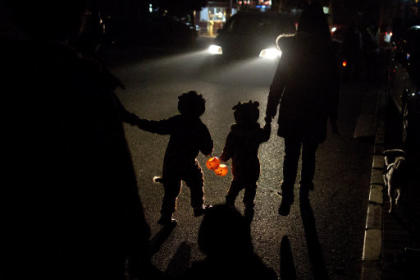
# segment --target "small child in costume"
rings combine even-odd
[[[165,154],[164,160],[162,177],[158,181],[163,183],[165,191],[162,204],[161,213],[161,217],[157,223],[164,225],[173,224],[177,221],[171,217],[175,210],[177,198],[181,190],[181,180],[183,180],[190,189],[191,197],[191,205],[194,210],[194,216],[201,216],[208,207],[204,204],[203,175],[201,168],[196,158],[200,150],[205,155],[210,155],[213,148],[213,142],[207,127],[201,120],[200,117],[205,111],[205,99],[194,91],[190,91],[179,96],[178,109],[181,114],[177,115],[165,120],[157,121],[138,119],[136,124],[139,128],[147,131],[164,135],[169,134],[170,138]]]
[[[226,197],[226,204],[234,207],[235,199],[241,190],[245,189],[244,199],[243,200],[245,207],[245,215],[251,222],[254,214],[254,201],[257,186],[256,183],[259,178],[260,172],[260,166],[258,156],[258,148],[261,143],[268,141],[271,131],[270,125],[266,124],[262,129],[258,122],[259,115],[258,102],[249,101],[248,103],[239,103],[233,107],[236,124],[231,125],[231,130],[227,137],[225,146],[220,157],[221,161],[227,161],[232,157],[232,169],[233,179]]]

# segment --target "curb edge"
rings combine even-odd
[[[369,186],[369,193],[364,236],[363,246],[361,259],[362,263],[361,275],[360,280],[382,279],[380,262],[382,254],[383,238],[383,199],[384,185],[382,175],[384,165],[384,161],[382,153],[384,149],[384,121],[379,118],[379,105],[382,95],[379,90],[377,99],[376,118],[376,123],[377,125],[373,153],[371,171],[371,176]]]

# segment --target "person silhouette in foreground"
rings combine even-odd
[[[237,209],[228,205],[215,205],[206,212],[203,218],[198,235],[198,244],[200,249],[206,256],[204,260],[193,263],[191,267],[186,271],[184,279],[188,280],[199,279],[205,280],[216,279],[226,280],[229,279],[240,279],[245,280],[250,279],[273,280],[278,278],[273,269],[267,267],[258,256],[254,253],[253,248],[249,225],[245,217],[241,215]]]
[[[3,111],[14,115],[3,128],[3,139],[11,153],[4,153],[2,158],[8,162],[8,189],[20,191],[7,197],[13,204],[14,220],[25,226],[25,236],[20,238],[8,259],[12,260],[21,277],[49,279],[126,279],[127,272],[131,277],[148,275],[153,269],[150,261],[149,244],[150,230],[145,218],[139,194],[131,156],[124,133],[123,122],[131,123],[136,119],[134,115],[126,111],[114,92],[121,84],[101,63],[90,57],[85,56],[68,44],[69,40],[78,36],[81,26],[80,20],[85,8],[85,1],[79,0],[45,1],[7,0],[5,5],[16,33],[7,40],[2,41],[1,65],[4,79],[1,85],[6,88],[3,100],[7,106]]]
[[[258,157],[258,148],[261,143],[268,141],[271,132],[271,128],[269,124],[265,125],[264,129],[261,128],[258,122],[259,115],[258,102],[249,101],[248,103],[239,103],[233,107],[235,119],[236,123],[232,125],[226,140],[226,144],[220,157],[222,161],[227,161],[232,158],[232,169],[233,179],[226,197],[226,204],[234,207],[235,199],[241,190],[245,188],[245,192],[243,200],[245,207],[244,215],[251,223],[254,213],[254,201],[256,193],[257,183],[260,173],[260,165]]]
[[[181,190],[181,180],[184,180],[191,192],[191,205],[194,210],[194,216],[201,216],[209,206],[204,204],[204,183],[202,170],[196,158],[200,151],[205,155],[211,155],[213,148],[213,142],[207,127],[201,120],[200,117],[205,111],[205,99],[194,91],[190,91],[179,96],[178,109],[181,114],[177,115],[165,120],[157,121],[153,121],[142,119],[136,120],[136,125],[141,129],[151,132],[165,135],[170,134],[170,139],[165,153],[162,177],[156,180],[163,183],[165,191],[162,204],[161,213],[161,217],[158,222],[160,225],[167,225],[177,223],[172,215],[176,208],[176,204],[177,198]]]
[[[326,140],[327,124],[329,119],[334,133],[339,133],[336,125],[339,90],[339,81],[337,64],[332,48],[330,35],[326,18],[318,1],[313,1],[303,11],[299,22],[299,26],[296,36],[287,36],[279,37],[278,44],[283,53],[278,65],[269,93],[265,119],[269,124],[276,114],[279,103],[278,135],[284,138],[285,148],[285,153],[283,165],[282,200],[279,210],[279,214],[288,215],[294,199],[294,186],[296,178],[301,147],[302,147],[302,165],[300,187],[313,190],[313,181],[315,170],[315,156],[318,145]]]

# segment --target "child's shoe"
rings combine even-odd
[[[291,206],[292,203],[288,201],[284,200],[283,200],[279,208],[278,213],[283,216],[285,216],[289,215]]]
[[[201,207],[195,208],[194,209],[194,216],[197,217],[202,216],[206,211],[212,207],[212,205],[204,205],[204,203]]]
[[[158,219],[158,224],[165,226],[172,225],[176,225],[177,223],[176,219],[172,218],[172,216],[163,216],[163,214],[159,220]]]

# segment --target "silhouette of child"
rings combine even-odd
[[[258,156],[258,148],[261,143],[268,141],[271,131],[270,125],[266,124],[262,130],[258,122],[259,115],[258,102],[249,101],[248,103],[239,103],[233,107],[236,124],[231,125],[231,130],[227,137],[226,142],[221,158],[222,161],[227,161],[232,157],[232,169],[233,179],[229,190],[226,197],[226,204],[233,206],[238,193],[243,189],[245,189],[244,199],[243,200],[245,207],[245,215],[251,222],[254,212],[254,199],[256,194],[257,182],[260,172],[260,166]]]
[[[142,119],[138,119],[136,123],[139,128],[147,131],[164,135],[169,134],[170,138],[165,154],[164,160],[162,177],[158,181],[163,183],[165,191],[162,204],[161,213],[161,217],[158,222],[159,224],[166,225],[177,222],[172,217],[173,212],[175,211],[177,198],[181,190],[181,180],[184,180],[186,184],[190,189],[191,195],[191,205],[194,210],[194,216],[201,216],[208,207],[204,205],[203,174],[200,166],[196,158],[200,150],[205,155],[210,155],[213,148],[213,142],[207,127],[201,120],[200,117],[205,111],[205,99],[194,91],[190,91],[179,96],[178,109],[181,114],[177,115],[165,120],[157,121],[153,121]]]
[[[254,251],[249,225],[245,218],[238,212],[236,208],[226,205],[216,205],[205,213],[198,234],[198,243],[200,250],[206,255],[205,259],[193,263],[191,267],[187,270],[183,279],[188,280],[199,279],[203,280],[218,279],[223,280],[238,279],[245,280],[252,279],[271,280],[278,279],[274,270],[266,266]]]

